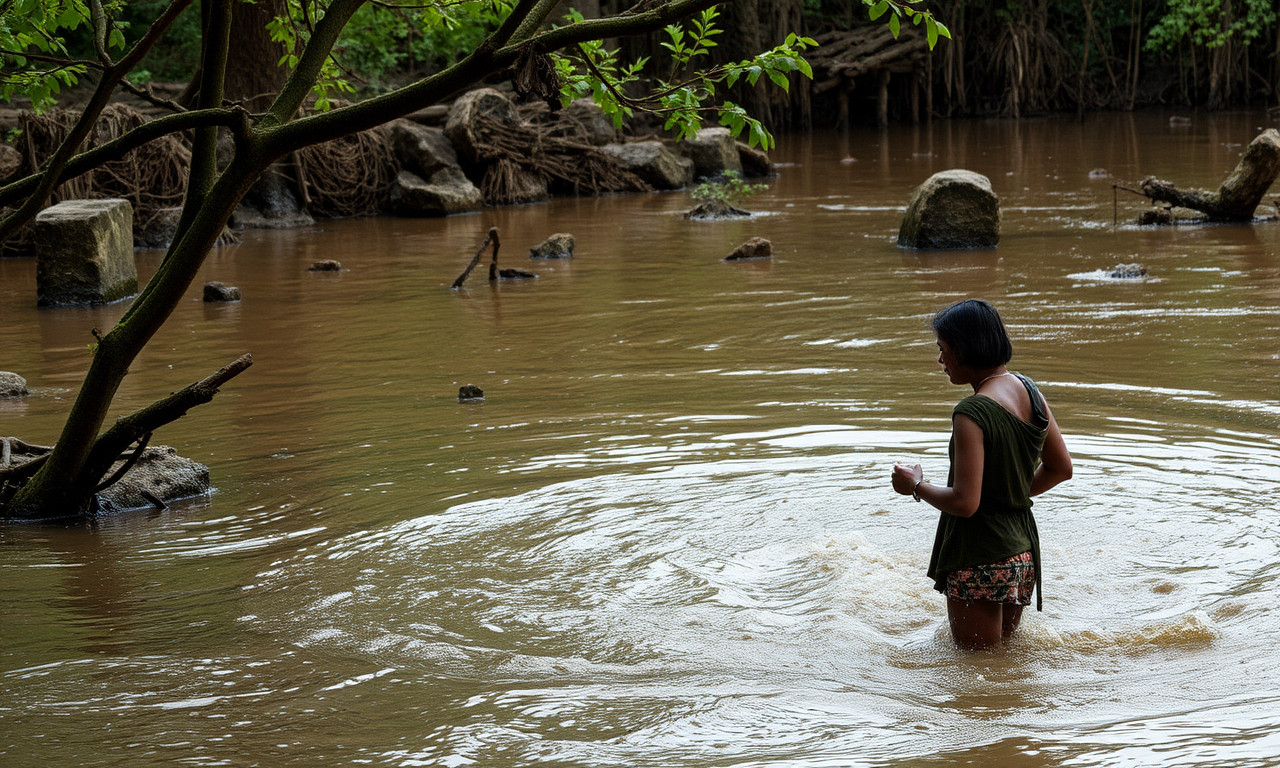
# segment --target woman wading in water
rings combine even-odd
[[[940,352],[938,360],[952,384],[972,386],[974,393],[960,401],[953,410],[949,474],[945,485],[925,482],[921,465],[896,465],[891,480],[895,491],[928,503],[941,511],[928,572],[937,590],[946,594],[950,629],[958,646],[970,650],[997,648],[1014,633],[1035,589],[1040,610],[1040,553],[1038,533],[1031,511],[1031,498],[1072,477],[1072,462],[1056,421],[1034,382],[1005,368],[1012,355],[1012,345],[997,310],[985,301],[969,299],[945,308],[933,318],[933,327]]]

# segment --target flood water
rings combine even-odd
[[[328,221],[309,231],[255,232],[213,254],[177,314],[136,364],[116,403],[124,414],[251,352],[256,365],[155,440],[211,466],[216,492],[160,511],[117,514],[88,527],[0,527],[0,764],[101,766],[943,766],[1277,766],[1280,755],[1280,225],[1141,228],[1126,225],[1144,204],[1123,195],[1114,227],[1112,179],[1090,179],[1096,167],[1131,185],[1146,175],[1214,188],[1266,122],[1262,114],[1217,115],[1172,128],[1165,113],[1019,121],[959,121],[842,136],[780,137],[778,176],[747,205],[761,215],[741,222],[689,223],[687,192],[562,201],[445,219]],[[945,477],[950,407],[965,394],[941,374],[927,320],[942,305],[972,295],[995,302],[1015,336],[1014,368],[1042,383],[1076,461],[1076,478],[1036,501],[1044,545],[1044,613],[1031,612],[1005,654],[959,654],[947,635],[943,602],[924,575],[937,513],[889,489],[892,463],[921,461],[929,479]],[[35,393],[0,404],[0,433],[51,443],[87,365],[91,327],[106,328],[125,308],[35,310],[35,262],[0,260],[0,368],[24,374]],[[915,254],[894,246],[909,191],[931,173],[955,166],[987,174],[1003,203],[1003,240],[996,250]],[[538,280],[447,288],[493,225],[502,229],[501,265],[535,270]],[[530,262],[526,249],[557,231],[576,236],[573,261]],[[720,259],[753,234],[773,241],[772,262],[725,264]],[[204,305],[198,290],[209,279],[241,287],[241,304]],[[1137,261],[1150,271],[1144,280],[1106,280],[1106,269]],[[456,391],[469,382],[485,389],[484,403],[459,404]],[[308,273],[312,260],[340,259],[341,273]],[[149,276],[160,255],[139,251],[139,272]]]

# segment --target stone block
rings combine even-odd
[[[34,243],[37,260],[37,290],[39,306],[55,306],[111,303],[137,293],[137,273],[134,260],[131,203],[122,199],[64,201],[38,213],[35,220]]]

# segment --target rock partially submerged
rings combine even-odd
[[[66,200],[43,210],[35,217],[34,240],[37,257],[37,291],[39,306],[87,305],[111,303],[137,293],[137,272],[133,255],[133,220],[131,203],[122,199],[100,199],[96,200]]]
[[[479,189],[456,167],[441,167],[427,181],[408,171],[401,171],[392,185],[389,197],[390,208],[395,215],[419,217],[440,217],[479,210],[483,204],[483,198]]]
[[[338,272],[342,270],[341,262],[335,260],[319,260],[314,262],[308,267],[308,271],[315,272]]]
[[[694,174],[696,178],[711,178],[732,171],[741,175],[743,168],[737,144],[726,127],[714,127],[700,129],[693,138],[681,142],[680,149],[694,162]]]
[[[573,257],[575,242],[573,236],[567,233],[555,233],[538,245],[530,249],[530,257],[537,259],[565,259]]]
[[[209,467],[181,456],[171,446],[150,446],[119,482],[98,493],[100,511],[113,511],[156,506],[156,500],[164,503],[209,493],[211,489]]]
[[[913,192],[901,225],[898,243],[901,247],[920,249],[945,249],[990,248],[997,246],[1000,235],[1001,213],[998,200],[987,177],[969,170],[953,169],[934,174]]]
[[[670,190],[683,188],[693,181],[694,173],[694,162],[688,158],[679,156],[660,141],[642,141],[622,144],[611,144],[601,147],[601,151],[613,157],[623,169],[632,172],[654,188],[661,190]]]
[[[96,494],[95,512],[111,512],[132,509],[162,507],[169,502],[207,494],[211,491],[209,467],[177,454],[173,446],[147,446],[121,479]],[[11,450],[5,451],[10,467],[19,466],[47,454],[50,448],[30,445],[13,438],[0,438]],[[124,466],[125,458],[117,461],[105,476],[110,478]]]
[[[1147,268],[1137,263],[1130,263],[1116,265],[1107,271],[1106,276],[1112,279],[1137,279],[1146,277],[1149,274]]]
[[[726,261],[763,260],[770,259],[772,254],[772,245],[770,240],[757,236],[749,239],[740,245],[729,255],[722,260]]]
[[[225,302],[239,302],[241,299],[241,293],[239,288],[234,286],[228,286],[221,282],[216,281],[212,281],[205,284],[203,288],[203,301],[212,303]]]
[[[458,397],[459,402],[471,402],[482,401],[485,399],[483,390],[477,386],[470,383],[459,388]]]
[[[0,371],[0,398],[14,398],[27,396],[29,392],[26,379],[15,373],[4,371]]]

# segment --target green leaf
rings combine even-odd
[[[900,31],[900,20],[898,16],[894,15],[889,17],[888,25],[892,34],[895,39],[899,37]]]
[[[789,91],[789,82],[783,74],[775,70],[771,69],[766,71],[770,79],[776,85],[780,87],[785,91]]]
[[[888,0],[880,0],[870,9],[869,14],[871,20],[876,20],[886,12],[889,8],[889,4]]]

